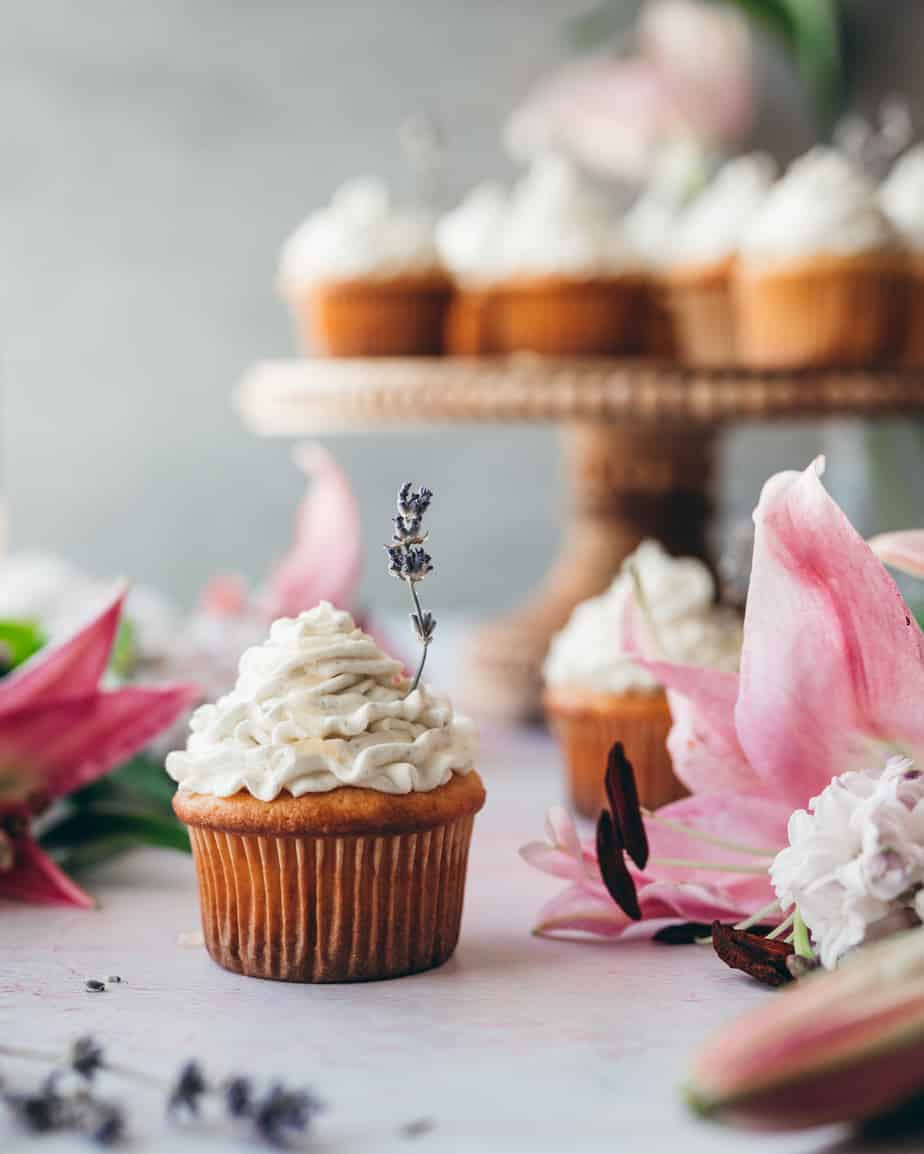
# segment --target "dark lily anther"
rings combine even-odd
[[[231,1078],[225,1083],[224,1090],[225,1103],[230,1117],[237,1119],[247,1117],[251,1114],[253,1105],[253,1092],[250,1080],[245,1077],[236,1076]]]
[[[615,819],[607,810],[603,810],[598,819],[596,841],[597,856],[602,880],[609,894],[631,920],[640,920],[642,916],[634,882],[624,860],[624,845],[621,832]]]
[[[414,608],[410,618],[416,635],[422,646],[422,655],[410,689],[411,693],[418,687],[437,622],[431,613],[422,610],[416,587],[433,569],[432,559],[424,547],[428,533],[422,529],[423,518],[429,508],[433,495],[430,489],[423,487],[415,491],[410,482],[405,482],[400,488],[397,499],[397,513],[393,518],[392,542],[385,546],[389,561],[389,573],[408,584]]]
[[[198,1115],[201,1099],[208,1090],[208,1086],[198,1062],[189,1061],[182,1068],[176,1082],[170,1092],[167,1105],[168,1116],[183,1112],[190,1115]]]
[[[643,870],[647,863],[649,854],[648,841],[639,801],[633,767],[626,756],[622,743],[616,742],[609,753],[605,781],[605,788],[611,811],[620,828],[627,853],[638,868]]]

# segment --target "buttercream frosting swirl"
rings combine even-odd
[[[576,606],[566,627],[554,637],[544,664],[544,679],[549,686],[582,688],[605,693],[654,692],[659,686],[653,676],[632,661],[622,642],[626,604],[634,589],[628,566],[635,566],[659,641],[670,661],[735,671],[740,658],[742,627],[738,613],[715,605],[715,583],[706,565],[693,558],[673,558],[654,540],[643,542],[624,564],[621,571],[607,591]]]
[[[918,145],[907,152],[899,159],[880,189],[880,201],[887,216],[904,241],[913,249],[924,250],[924,145]]]
[[[742,234],[763,203],[776,177],[776,165],[772,158],[763,153],[753,153],[730,161],[720,169],[715,178],[683,212],[675,229],[673,258],[675,262],[704,262],[721,260],[735,252]]]
[[[894,245],[895,234],[880,207],[876,190],[859,170],[843,155],[832,149],[816,148],[797,160],[770,192],[744,232],[740,249],[746,259],[773,260],[820,254],[845,255],[876,251]]]
[[[280,278],[283,284],[364,277],[384,278],[409,274],[428,273],[439,268],[433,221],[427,212],[394,205],[384,184],[374,179],[357,179],[342,186],[334,195],[329,205],[309,215],[283,246],[280,262]]]
[[[193,713],[187,748],[167,756],[167,771],[183,790],[223,797],[245,790],[262,801],[271,801],[283,791],[297,796],[351,786],[394,794],[429,791],[472,769],[478,745],[473,722],[454,714],[450,701],[422,684],[411,693],[400,662],[388,657],[371,637],[358,628],[350,615],[323,602],[314,609],[273,623],[267,642],[247,650],[241,658],[237,683],[229,694]]]
[[[474,188],[455,209],[445,214],[437,224],[436,239],[440,256],[447,268],[458,280],[488,281],[497,270],[501,240],[508,207],[508,197],[502,185],[492,182],[484,182]]]

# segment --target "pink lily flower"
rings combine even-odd
[[[41,850],[31,834],[31,819],[54,801],[98,779],[146,745],[192,703],[198,693],[196,687],[183,684],[103,690],[99,683],[106,671],[126,592],[121,588],[99,615],[61,644],[48,647],[0,682],[0,899],[34,903],[92,906],[92,899],[57,867],[51,858]]]
[[[753,567],[746,614],[740,675],[718,672],[637,656],[668,690],[674,721],[668,744],[677,774],[694,795],[647,817],[651,856],[644,870],[631,869],[643,919],[669,918],[707,922],[752,917],[773,903],[767,868],[776,851],[786,844],[787,819],[842,773],[884,760],[887,753],[924,754],[924,637],[886,568],[821,485],[822,459],[801,473],[780,473],[767,482],[754,516],[756,529]],[[527,846],[521,853],[533,866],[570,880],[569,888],[539,913],[538,932],[574,930],[620,936],[633,920],[609,899],[591,850],[581,850],[579,872],[573,834],[558,816],[550,828],[549,845]],[[628,640],[633,643],[634,621],[628,620]]]

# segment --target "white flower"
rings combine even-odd
[[[788,828],[790,846],[779,853],[770,868],[771,881],[784,910],[796,905],[826,968],[833,968],[843,954],[871,938],[881,936],[884,927],[924,920],[924,775],[906,758],[892,757],[882,769],[848,773],[838,777],[805,809],[793,813]]]

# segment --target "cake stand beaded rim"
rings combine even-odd
[[[838,416],[883,416],[924,412],[924,369],[825,369],[778,372],[693,368],[635,360],[599,359],[553,359],[522,355],[508,358],[445,358],[311,359],[261,362],[248,373],[237,391],[236,405],[244,423],[257,433],[272,436],[458,422],[547,422],[608,420],[644,424],[684,423],[711,426],[739,420],[788,420]]]

